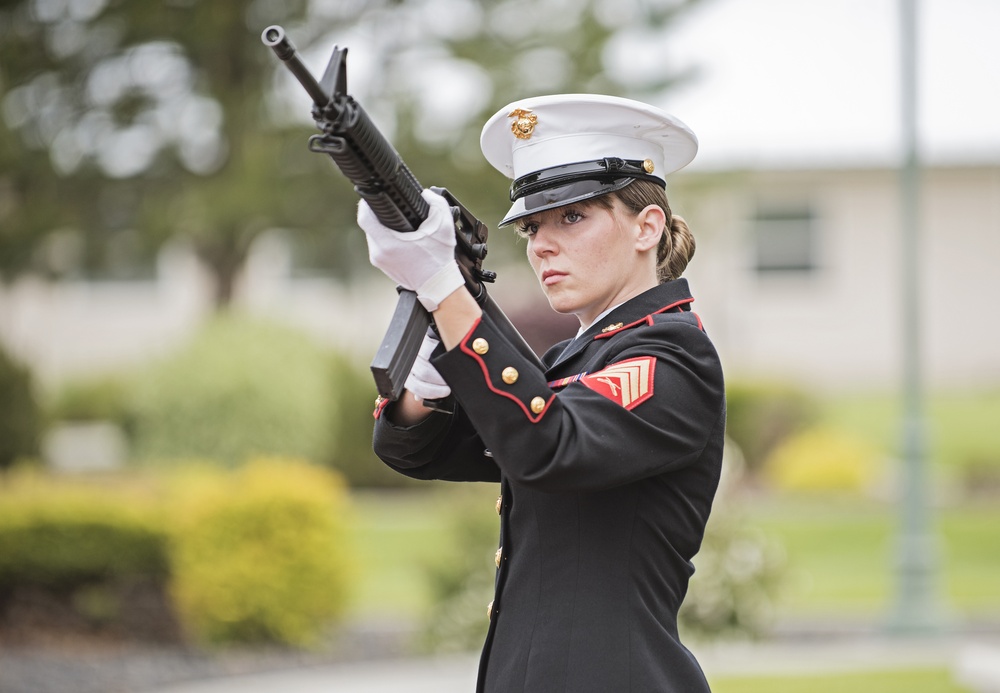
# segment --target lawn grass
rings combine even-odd
[[[432,597],[427,568],[437,561],[450,560],[455,549],[455,531],[456,515],[467,510],[471,499],[482,507],[484,513],[490,512],[496,498],[498,484],[465,484],[462,489],[454,484],[428,483],[422,490],[354,492],[354,547],[359,566],[358,579],[353,591],[349,615],[355,618],[399,618],[411,620],[422,618],[431,606]]]
[[[799,675],[777,676],[721,677],[711,681],[713,693],[801,693],[805,691],[812,693],[972,693],[970,690],[955,683],[949,671],[940,669],[909,669],[888,671],[873,671],[804,676]]]
[[[788,570],[779,608],[779,617],[806,618],[834,615],[842,617],[877,617],[889,609],[896,581],[897,527],[896,509],[890,504],[854,497],[770,497],[748,504],[745,510],[748,520],[783,545],[787,554]],[[1000,618],[1000,504],[983,501],[975,504],[958,504],[934,510],[932,529],[940,560],[939,589],[943,607],[958,617]]]
[[[1000,471],[1000,393],[1000,389],[977,392],[931,392],[926,399],[924,412],[928,459],[939,473],[959,475],[970,466]],[[853,394],[828,398],[822,408],[825,422],[853,433],[871,442],[890,455],[896,455],[900,447],[900,423],[901,401],[897,394]]]
[[[895,581],[894,571],[896,511],[891,504],[858,497],[813,496],[787,497],[769,495],[742,502],[741,511],[748,521],[779,542],[786,550],[788,567],[778,606],[778,619],[821,619],[826,617],[876,623],[890,611]],[[355,493],[355,544],[359,567],[350,613],[355,617],[400,617],[419,620],[432,605],[427,567],[437,561],[453,560],[456,525],[474,498],[473,512],[491,513],[497,487],[493,484],[472,484],[464,487],[429,485],[427,490],[384,493]],[[941,557],[940,591],[944,607],[957,618],[1000,620],[1000,503],[984,501],[973,504],[956,504],[936,510],[934,526]]]

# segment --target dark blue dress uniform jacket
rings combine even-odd
[[[386,463],[407,476],[426,479],[500,481],[501,547],[489,631],[482,655],[477,690],[488,693],[698,693],[710,690],[698,663],[677,638],[677,613],[693,570],[691,559],[699,549],[720,475],[725,419],[724,380],[716,351],[688,306],[692,299],[685,279],[663,283],[618,307],[577,339],[557,345],[544,354],[544,374],[522,357],[485,316],[459,346],[431,360],[450,386],[459,406],[453,415],[436,413],[411,428],[391,424],[391,409],[375,423],[375,451]]]

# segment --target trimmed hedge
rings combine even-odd
[[[183,486],[185,497],[174,505],[170,532],[173,538],[171,591],[183,622],[197,640],[213,643],[244,642],[272,642],[303,646],[317,644],[327,625],[341,615],[346,605],[351,563],[348,555],[345,488],[340,478],[318,467],[291,460],[259,459],[231,474],[199,475]]]
[[[861,492],[871,487],[879,478],[883,468],[878,450],[873,446],[853,435],[828,427],[814,427],[790,437],[775,449],[766,462],[764,471],[767,478],[777,489],[787,491],[840,491]]]
[[[130,412],[134,433],[134,457],[141,461],[179,461],[206,458],[232,467],[253,456],[284,455],[320,461],[329,447],[330,435],[329,424],[335,406],[329,386],[330,361],[326,350],[299,331],[281,325],[225,313],[210,320],[188,345],[143,373],[137,374],[130,396]]]
[[[77,605],[84,619],[96,587],[135,582],[138,577],[172,594],[175,614],[185,625],[191,640],[214,643],[275,643],[299,646],[314,644],[343,611],[352,574],[346,522],[347,494],[339,475],[297,460],[256,460],[238,471],[223,471],[216,467],[188,468],[140,482],[134,477],[100,485],[68,482],[33,472],[0,477],[0,598],[26,588],[44,590]]]
[[[29,472],[11,476],[0,485],[0,586],[35,585],[58,591],[70,591],[84,584],[127,576],[144,576],[165,579],[168,572],[166,534],[147,501],[135,493],[72,486]]]
[[[40,437],[43,425],[41,412],[35,397],[33,379],[28,368],[17,362],[0,346],[0,471],[11,466],[20,459],[33,457],[38,454]]]
[[[747,473],[754,475],[761,471],[768,457],[774,449],[790,436],[803,430],[819,419],[819,407],[817,401],[804,391],[791,386],[774,383],[741,382],[728,384],[726,389],[727,401],[727,434],[739,448],[745,460]]]

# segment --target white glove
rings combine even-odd
[[[451,392],[450,388],[433,365],[429,361],[431,355],[439,344],[439,340],[435,337],[432,331],[428,330],[421,345],[419,352],[408,377],[404,384],[404,388],[411,392],[415,400],[427,400],[440,399],[448,396]]]
[[[366,234],[371,264],[404,288],[415,291],[422,305],[429,311],[436,310],[441,301],[465,283],[455,259],[455,225],[449,204],[442,196],[424,189],[421,197],[430,204],[428,218],[414,232],[398,232],[383,226],[365,200],[359,203],[357,222]]]

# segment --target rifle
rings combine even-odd
[[[309,137],[309,151],[328,154],[341,171],[354,185],[355,192],[366,200],[381,223],[389,228],[402,232],[414,232],[428,216],[428,206],[421,196],[423,188],[363,109],[346,91],[346,48],[335,47],[321,80],[317,82],[298,56],[297,50],[280,26],[274,25],[263,30],[261,39],[293,74],[313,100],[312,116],[322,134]],[[488,229],[446,189],[431,187],[432,191],[445,197],[452,209],[456,233],[456,259],[470,292],[486,314],[520,353],[543,369],[542,363],[486,291],[485,284],[495,281],[497,273],[482,269],[482,260],[486,257]],[[398,399],[432,318],[418,301],[415,292],[397,287],[399,298],[389,326],[371,364],[371,370],[380,396],[392,400]]]

